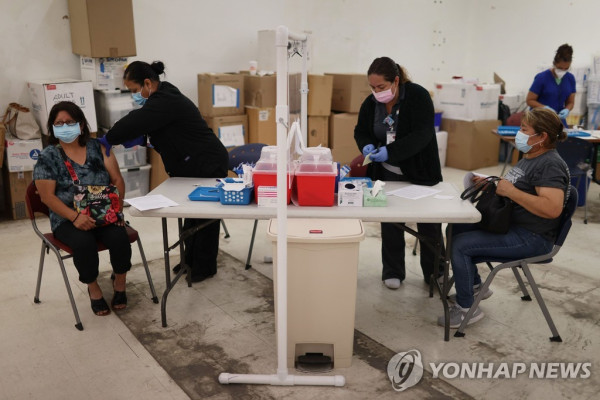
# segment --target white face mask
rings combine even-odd
[[[559,69],[560,68],[555,68],[554,71],[558,79],[562,79],[564,75],[568,72],[567,70]]]

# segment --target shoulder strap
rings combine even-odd
[[[63,146],[56,146],[56,147],[59,151],[70,175],[75,184],[79,184],[79,180],[74,169],[69,161],[67,156],[62,147]]]

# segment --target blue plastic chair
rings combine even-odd
[[[529,264],[546,264],[551,262],[562,246],[572,225],[572,217],[577,206],[578,196],[577,189],[571,184],[569,198],[562,213],[559,228],[559,232],[552,249],[550,253],[529,258],[516,260],[494,257],[489,257],[485,256],[472,258],[475,264],[486,262],[491,271],[481,288],[478,295],[454,336],[461,337],[465,335],[464,330],[495,276],[501,269],[511,268],[523,294],[521,298],[524,301],[531,301],[531,298],[526,288],[519,272],[518,268],[522,269],[525,275],[553,335],[549,340],[555,342],[563,342],[556,328],[535,281],[529,269]],[[494,267],[492,266],[491,262],[499,262],[500,264]]]
[[[588,187],[591,181],[591,177],[588,172],[592,170],[591,163],[593,155],[593,144],[583,139],[573,137],[569,137],[563,142],[557,143],[557,151],[566,163],[570,171],[571,177],[571,184],[575,186],[580,194],[577,206],[584,206],[584,223],[587,224],[587,197]]]
[[[242,163],[256,163],[260,158],[262,148],[266,146],[266,144],[258,143],[249,143],[232,149],[229,153],[229,170],[233,171]],[[254,220],[254,224],[245,268],[246,270],[251,268],[250,262],[257,228],[258,220]],[[222,219],[222,225],[226,233],[225,238],[230,237],[224,221]]]

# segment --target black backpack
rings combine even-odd
[[[498,107],[498,120],[502,121],[501,122],[501,125],[507,125],[507,121],[511,114],[511,113],[510,109],[508,105],[503,104],[503,103],[500,99]]]

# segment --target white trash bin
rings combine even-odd
[[[287,360],[288,368],[295,367],[299,369],[313,370],[350,367],[352,359],[359,252],[359,242],[364,239],[364,229],[361,220],[311,219],[288,219],[287,224],[288,235],[287,260],[288,287],[287,342]],[[277,269],[277,219],[272,219],[269,223],[267,234],[273,243],[274,279],[276,291]]]

